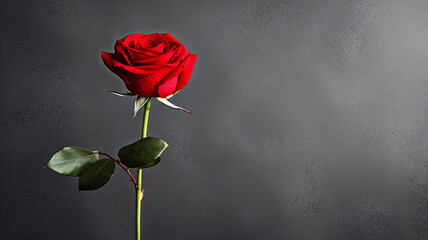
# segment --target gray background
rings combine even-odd
[[[171,101],[195,112],[193,116],[169,109],[157,102],[153,104],[149,125],[149,134],[166,140],[171,146],[165,153],[161,164],[144,172],[144,185],[148,187],[143,204],[143,239],[324,239],[428,239],[428,2],[424,0],[389,1],[383,0],[346,1],[342,0],[266,1],[41,1],[1,1],[1,160],[0,239],[133,239],[134,219],[134,188],[123,171],[117,170],[112,180],[103,188],[94,192],[77,192],[77,178],[64,177],[42,167],[56,150],[69,144],[116,154],[119,147],[139,139],[142,115],[132,120],[133,99],[120,98],[103,92],[102,88],[125,91],[122,81],[104,66],[99,51],[112,51],[115,40],[131,33],[170,32],[199,57],[189,84]]]

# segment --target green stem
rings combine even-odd
[[[137,178],[138,188],[136,191],[136,240],[140,240],[141,238],[141,209],[142,191],[142,177],[143,177],[142,173],[142,169],[138,169],[138,174]],[[151,103],[151,99],[149,98],[145,105],[144,111],[144,115],[142,129],[142,138],[143,138],[147,137],[147,132],[149,113]]]

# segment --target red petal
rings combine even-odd
[[[186,56],[187,58],[188,52],[187,48],[183,45],[183,48],[180,55],[179,55],[178,59],[181,60],[185,59]]]
[[[168,41],[160,34],[158,33],[155,33],[148,35],[139,39],[134,40],[134,48],[141,51],[146,50],[153,51],[160,54],[164,53],[165,49],[169,49],[169,45]]]
[[[178,79],[178,75],[169,79],[165,79],[158,87],[158,91],[159,97],[164,98],[174,93],[177,85]]]
[[[162,33],[164,34],[160,34],[166,39],[167,39],[168,42],[175,43],[181,45],[181,43],[177,40],[169,33]]]
[[[154,47],[149,49],[149,50],[154,51],[159,53],[163,53],[165,48],[165,44],[164,43],[160,43],[162,44],[159,44]]]
[[[133,61],[133,65],[137,65],[135,66],[142,65],[147,65],[149,66],[154,65],[165,66],[170,60],[174,53],[174,51],[170,51],[170,52],[163,54],[157,57],[153,57],[140,60]]]
[[[180,76],[179,77],[176,90],[175,91],[175,92],[180,90],[185,86],[186,86],[189,80],[197,58],[197,55],[193,54],[189,54],[188,57],[190,57],[188,64],[185,66]]]
[[[151,72],[153,73],[147,74],[138,74],[128,73],[130,81],[131,91],[132,92],[140,96],[151,97],[158,97],[158,86],[174,69],[175,68],[166,66]]]
[[[153,70],[146,70],[142,69],[132,66],[125,65],[120,62],[113,59],[112,61],[114,69],[115,68],[122,68],[128,72],[136,74],[146,74],[155,73],[155,71]]]
[[[180,56],[180,55],[183,50],[183,48],[185,48],[184,46],[180,46],[174,51],[174,55],[172,56],[170,61],[169,64],[175,64],[177,57]]]
[[[160,54],[154,51],[151,51],[146,49],[138,50],[133,48],[127,47],[124,48],[127,50],[127,51],[131,60],[139,60],[147,58],[159,56]]]
[[[127,88],[127,89],[131,90],[130,87],[130,85],[128,77],[126,73],[122,68],[118,68],[113,66],[113,62],[115,61],[113,58],[113,54],[104,52],[101,52],[101,56],[104,63],[109,69],[121,78],[124,82]]]
[[[101,56],[104,63],[111,71],[113,67],[112,64],[113,55],[112,53],[102,52],[101,51]]]
[[[131,34],[122,39],[123,41],[124,46],[127,47],[134,47],[135,45],[134,46],[135,41],[137,41],[146,36],[145,34]]]
[[[130,66],[131,64],[131,63],[130,59],[129,59],[126,51],[122,45],[123,40],[118,40],[118,42],[117,40],[114,48],[116,52],[117,53],[123,56],[123,57]]]
[[[176,92],[178,76],[182,73],[183,69],[188,65],[189,65],[191,58],[190,56],[187,56],[182,63],[171,72],[159,85],[158,89],[158,93],[160,97],[164,98],[170,95],[175,92]]]

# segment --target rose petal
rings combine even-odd
[[[142,49],[138,50],[133,48],[127,47],[125,47],[130,57],[130,59],[135,60],[145,59],[146,58],[159,56],[161,54],[154,51],[151,51],[146,49]]]
[[[133,47],[135,46],[134,43],[137,39],[138,42],[141,38],[143,38],[148,35],[142,34],[131,34],[122,39],[123,41],[123,46],[128,47]]]
[[[159,97],[164,98],[174,93],[175,90],[177,86],[178,78],[178,74],[177,76],[167,79],[166,79],[163,81],[161,83],[158,87],[158,91]]]
[[[139,39],[138,44],[138,46],[142,47],[155,46],[161,43],[167,44],[166,43],[168,42],[161,34],[157,33],[154,33],[147,35],[143,38]]]
[[[182,59],[183,61],[188,54],[188,52],[185,46],[183,45],[181,49],[181,51],[179,55],[177,54],[175,58],[166,65],[170,66],[178,66],[180,63],[181,65]]]
[[[171,58],[174,54],[174,50],[156,57],[154,57],[138,60],[132,62],[132,65],[136,66],[145,65],[151,65],[164,66],[169,62]]]
[[[171,59],[169,63],[170,64],[176,64],[178,63],[177,59],[181,54],[183,50],[184,48],[185,50],[185,46],[182,45],[176,48],[178,49],[174,51],[174,54]]]
[[[188,54],[188,57],[190,57],[189,62],[184,68],[182,72],[179,77],[176,90],[174,91],[178,91],[180,90],[185,86],[186,86],[189,80],[195,64],[196,58],[197,60],[197,55],[193,54]]]
[[[120,62],[115,60],[116,59],[112,59],[112,64],[114,68],[123,68],[125,71],[136,74],[148,74],[156,72],[157,71],[151,70],[146,70],[142,69],[132,66],[125,65]]]
[[[132,92],[140,96],[153,97],[158,97],[158,91],[157,91],[159,83],[167,77],[175,68],[166,66],[156,70],[149,74],[140,74],[128,73],[130,81],[131,91]]]
[[[190,55],[186,57],[184,61],[170,73],[168,75],[159,85],[158,89],[158,93],[161,98],[164,98],[170,95],[175,92],[176,92],[178,76],[182,73],[183,69],[188,65],[191,59]]]
[[[112,53],[102,52],[101,51],[101,56],[104,63],[111,71],[113,68],[112,62],[113,58],[113,54]]]
[[[158,56],[160,53],[146,49],[145,48],[140,46],[140,41],[143,41],[143,39],[149,38],[150,35],[138,34],[132,34],[122,39],[121,44],[127,51],[130,57],[130,59],[135,60],[141,59],[145,57],[145,55],[150,56]]]
[[[152,51],[156,53],[162,54],[163,53],[167,50],[169,49],[169,43],[161,34],[157,33],[153,33],[142,38],[137,42],[138,41],[135,41],[136,45],[133,47],[141,51]]]
[[[127,75],[124,71],[123,69],[117,68],[113,66],[113,62],[115,61],[113,58],[113,53],[101,52],[101,56],[104,63],[110,70],[116,74],[124,81],[126,86],[129,91],[130,89],[130,85],[129,80]]]
[[[177,44],[181,45],[181,43],[177,40],[169,33],[165,33],[161,34],[168,42]]]
[[[179,56],[178,56],[176,60],[182,60],[186,58],[188,54],[188,52],[187,48],[183,45],[183,47],[182,51]]]
[[[165,48],[165,44],[163,43],[161,43],[159,44],[154,47],[149,49],[149,50],[154,51],[159,53],[163,53]]]
[[[121,54],[128,64],[131,65],[131,63],[130,59],[129,59],[126,51],[122,45],[123,40],[117,40],[114,48],[116,52],[116,53]]]

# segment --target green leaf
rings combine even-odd
[[[105,185],[109,181],[113,174],[115,170],[115,162],[108,158],[106,159],[102,159],[87,166],[85,168],[81,173],[79,177],[79,190],[94,190],[99,188]]]
[[[168,147],[167,143],[160,139],[152,137],[148,137],[139,140],[135,142],[120,149],[118,155],[122,163],[131,168],[145,168],[153,166],[160,162],[160,156],[164,150]]]
[[[139,168],[147,168],[152,167],[158,164],[161,160],[160,156],[159,158],[156,159],[148,163],[141,167]]]
[[[99,156],[97,151],[92,151],[76,147],[71,146],[69,147],[65,147],[60,150],[54,154],[48,163],[44,168],[49,168],[56,172],[57,172],[63,175],[72,176],[78,176],[83,170],[86,166],[98,160]]]

